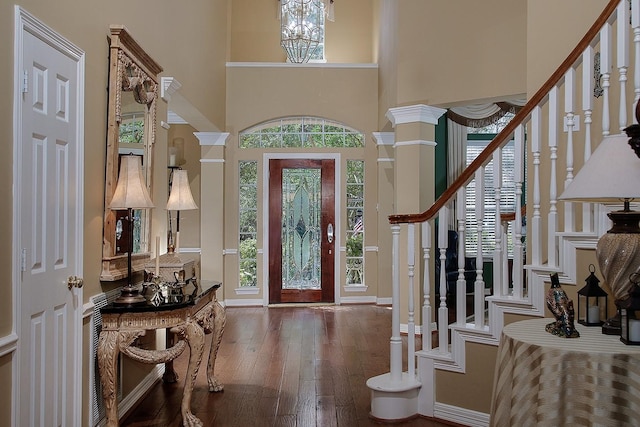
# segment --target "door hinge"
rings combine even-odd
[[[22,272],[26,272],[26,264],[27,252],[26,248],[23,248],[21,252],[21,260],[20,265],[21,263],[21,267],[20,267]]]
[[[28,93],[28,74],[27,70],[24,70],[23,73],[23,78],[22,93]]]

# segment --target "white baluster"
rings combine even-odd
[[[514,149],[515,153],[514,168],[514,180],[516,185],[515,196],[515,220],[513,234],[514,232],[514,250],[512,270],[513,290],[512,296],[518,299],[522,297],[524,284],[523,271],[524,264],[523,257],[522,232],[522,217],[521,213],[522,203],[522,184],[524,181],[524,164],[525,160],[524,153],[524,124],[517,127],[515,133]]]
[[[458,266],[458,274],[456,284],[456,322],[459,324],[465,324],[467,315],[466,304],[466,279],[465,275],[466,263],[465,234],[466,220],[466,188],[462,187],[456,194],[456,218],[458,238],[457,242],[459,246],[456,248],[457,254]],[[465,298],[459,298],[458,295],[465,295]]]
[[[533,210],[531,225],[531,229],[528,235],[531,239],[531,245],[532,251],[531,258],[531,263],[535,266],[541,265],[541,244],[540,237],[541,227],[540,204],[540,149],[541,127],[541,107],[537,106],[532,110],[531,139],[531,147],[533,170],[532,194]]]
[[[392,236],[392,257],[393,261],[392,266],[392,335],[390,339],[390,380],[394,382],[400,382],[402,377],[402,339],[400,333],[400,310],[399,297],[400,293],[399,286],[399,244],[400,226],[395,224],[391,226]]]
[[[422,343],[422,349],[429,352],[432,348],[432,343],[431,339],[432,333],[431,326],[432,312],[432,308],[430,304],[430,260],[431,238],[431,226],[428,221],[423,222],[421,231],[423,255],[423,291],[422,322],[422,334],[423,338]]]
[[[622,132],[627,126],[627,107],[626,92],[627,72],[629,60],[629,2],[623,1],[617,6],[617,56],[617,66],[619,74],[619,82],[620,86],[619,95],[620,99],[619,110],[619,128]]]
[[[485,191],[484,184],[484,179],[485,167],[481,167],[476,171],[475,175],[476,189],[475,197],[476,202],[475,211],[477,222],[477,235],[476,272],[476,279],[474,285],[474,322],[476,327],[482,327],[484,324],[484,292],[483,269],[483,263],[482,236],[484,213],[484,195]],[[466,303],[466,289],[462,295],[458,295],[458,298],[464,298]]]
[[[493,259],[493,282],[494,292],[498,289],[501,294],[504,284],[509,279],[504,275],[507,271],[508,257],[505,253],[506,247],[503,237],[503,225],[501,219],[501,208],[500,203],[501,199],[502,179],[502,149],[497,149],[493,154],[493,173],[494,195],[494,201],[496,206],[495,219],[495,245]]]
[[[582,86],[582,106],[584,114],[584,132],[585,136],[584,141],[584,165],[591,155],[591,133],[593,98],[594,60],[593,62],[594,50],[592,46],[588,46],[582,56],[583,67]],[[582,203],[582,228],[583,232],[593,232],[593,205],[590,203]]]
[[[575,70],[572,66],[565,75],[565,112],[567,131],[566,164],[566,174],[564,184],[565,190],[573,180],[573,164],[574,160],[573,147],[573,136],[575,124],[574,119]],[[565,203],[564,208],[564,231],[575,231],[574,203]],[[552,203],[556,204],[556,195],[554,194],[552,198]],[[554,249],[555,247],[555,239],[554,241]]]
[[[602,79],[603,98],[602,125],[602,131],[604,137],[610,134],[610,123],[609,100],[610,75],[611,71],[611,35],[612,29],[610,23],[606,23],[600,31],[600,59]]]
[[[408,374],[410,378],[415,378],[415,322],[414,289],[415,263],[415,224],[411,223],[408,225],[407,252],[408,274],[408,317],[407,325],[408,329],[407,344],[407,362]]]
[[[549,135],[550,163],[549,205],[547,237],[547,250],[548,264],[551,268],[557,266],[556,247],[555,243],[556,239],[557,209],[557,148],[558,116],[557,97],[558,87],[553,87],[549,94],[549,115],[548,119]]]
[[[438,217],[438,246],[440,249],[440,305],[438,309],[438,328],[439,350],[442,353],[448,353],[448,309],[446,305],[446,274],[445,270],[446,256],[446,250],[448,246],[447,231],[449,210],[445,205],[440,211]]]

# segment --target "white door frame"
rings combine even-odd
[[[22,161],[22,124],[21,106],[23,78],[22,68],[24,43],[24,34],[29,33],[75,61],[77,65],[77,99],[75,137],[77,141],[77,155],[74,159],[78,174],[78,180],[74,197],[76,201],[76,234],[78,238],[75,262],[78,276],[82,276],[83,271],[84,181],[84,95],[85,53],[17,4],[14,8],[15,35],[14,40],[14,70],[13,177],[12,288],[13,322],[12,335],[17,339],[20,335],[21,302],[20,291],[20,283],[22,267],[20,241],[21,243],[21,219],[19,214],[23,192],[19,168]],[[82,293],[77,289],[75,295],[78,299],[73,321],[78,325],[78,332],[73,339],[76,350],[73,354],[77,374],[74,379],[73,395],[67,397],[73,400],[74,411],[71,418],[75,426],[82,426],[82,326],[83,318]],[[13,346],[14,355],[12,359],[12,425],[17,425],[21,398],[25,398],[28,394],[22,393],[19,381],[18,363],[20,358],[27,355],[20,355],[17,347]]]
[[[263,299],[263,306],[268,306],[269,302],[269,262],[269,226],[269,161],[272,159],[306,159],[335,160],[335,191],[334,195],[335,215],[335,227],[334,274],[334,300],[335,304],[339,305],[341,296],[340,275],[342,268],[340,261],[342,251],[341,242],[341,214],[342,194],[341,153],[283,153],[272,152],[263,154],[263,222],[263,278],[264,282]]]

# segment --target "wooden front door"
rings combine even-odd
[[[269,165],[269,303],[310,302],[334,302],[335,235],[335,161],[331,159],[271,159]]]

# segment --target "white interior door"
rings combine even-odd
[[[17,166],[16,175],[16,228],[18,235],[13,247],[20,259],[18,281],[20,299],[19,316],[17,426],[80,426],[81,381],[82,292],[79,283],[68,280],[72,276],[82,276],[83,133],[82,128],[84,56],[81,52],[30,16],[17,9],[17,38],[21,44],[22,58],[15,61],[20,65],[17,100],[18,132],[16,139]]]

